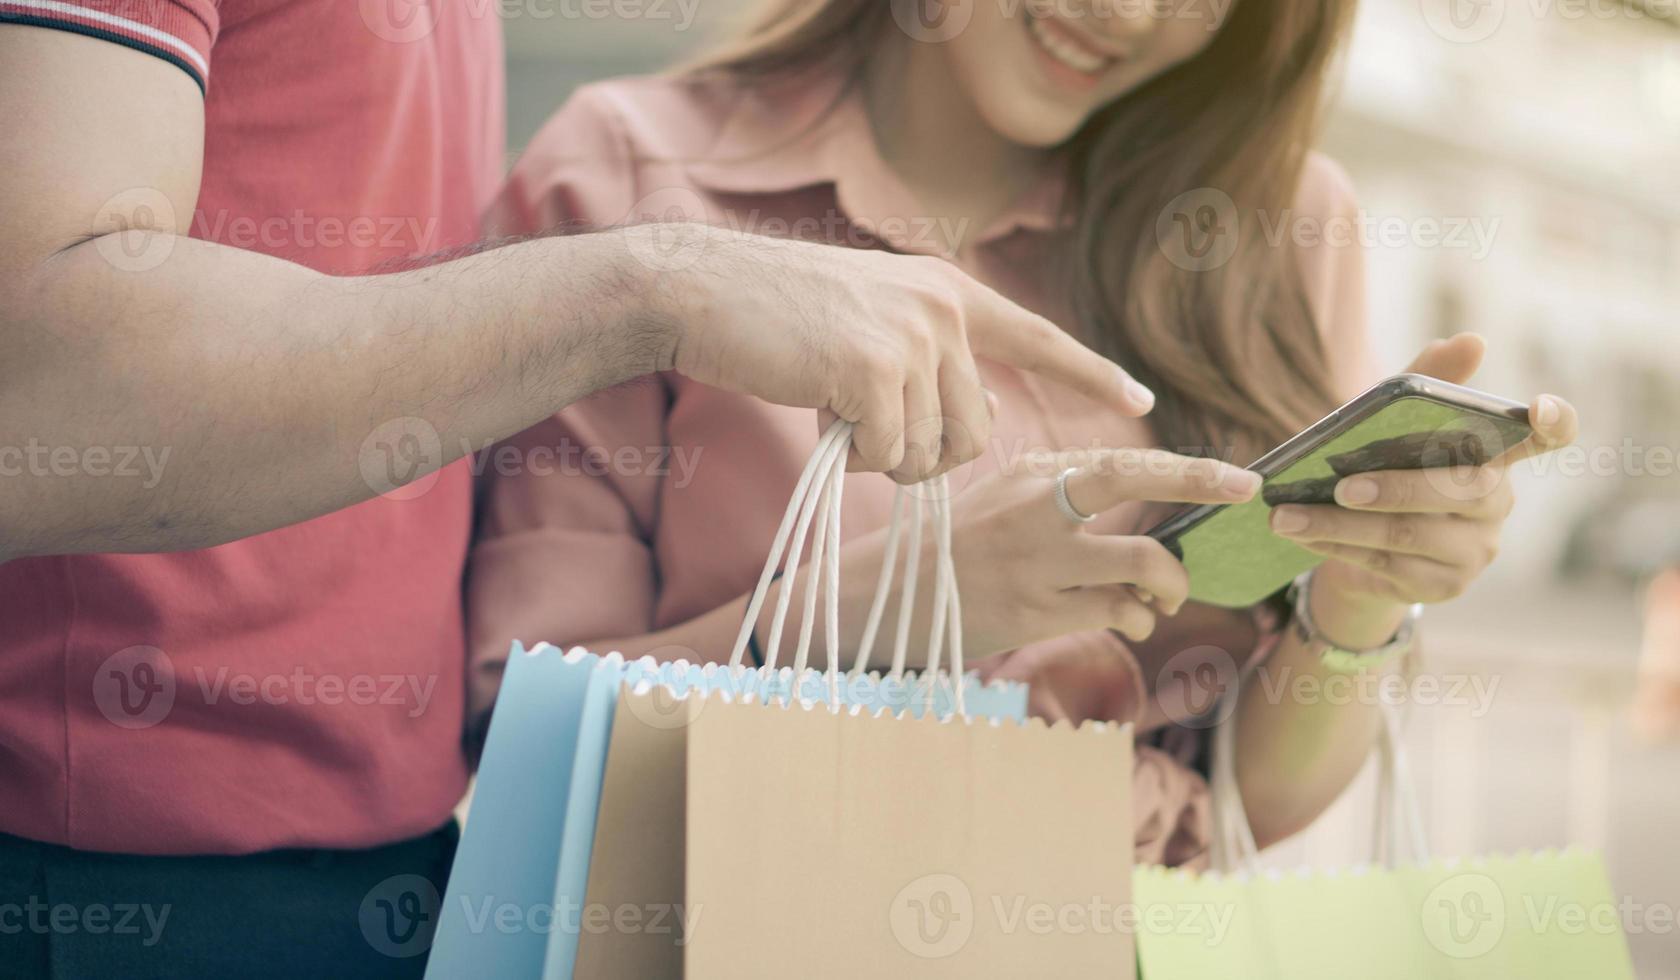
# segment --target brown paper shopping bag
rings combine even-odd
[[[575,971],[578,978],[927,977],[1132,977],[1134,951],[1128,921],[1132,844],[1130,822],[1131,730],[978,723],[834,711],[829,706],[730,701],[718,696],[687,698],[676,715],[655,691],[624,691],[615,720],[585,904],[586,924]],[[671,924],[669,929],[646,928],[657,918]]]
[[[612,729],[588,879],[575,974],[578,978],[676,978],[731,980],[759,977],[1134,977],[1135,959],[1131,921],[1131,728],[975,720],[959,715],[871,712],[830,699],[817,702],[675,692],[644,683],[620,693]],[[830,691],[838,689],[834,581],[843,440],[817,481],[823,492],[796,664],[803,670],[819,583],[826,579]],[[961,677],[960,618],[949,551],[949,513],[936,504],[935,616],[926,677],[938,676],[938,650],[949,643],[953,670]]]

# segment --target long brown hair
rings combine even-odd
[[[1064,263],[1080,336],[1119,362],[1159,395],[1152,421],[1161,444],[1181,452],[1231,450],[1245,460],[1324,414],[1335,402],[1329,363],[1290,248],[1268,243],[1261,214],[1276,222],[1293,207],[1305,157],[1318,128],[1326,76],[1350,23],[1355,0],[1237,0],[1216,36],[1203,51],[1096,112],[1066,146],[1073,227]],[[856,74],[890,23],[890,0],[769,0],[738,38],[687,70],[757,80],[816,69]],[[1235,247],[1223,261],[1203,264],[1172,255],[1157,229],[1178,207],[1234,223]]]

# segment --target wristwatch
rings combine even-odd
[[[1287,598],[1292,610],[1292,619],[1297,636],[1310,649],[1318,648],[1321,662],[1335,673],[1357,673],[1380,666],[1412,647],[1417,624],[1423,611],[1423,604],[1415,604],[1410,607],[1392,639],[1384,645],[1366,650],[1352,650],[1340,647],[1321,633],[1311,615],[1310,590],[1315,570],[1300,575],[1289,588]]]

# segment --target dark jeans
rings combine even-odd
[[[367,850],[289,849],[235,857],[153,857],[83,852],[0,834],[0,976],[31,978],[110,978],[421,977],[459,833],[454,821],[423,837]]]

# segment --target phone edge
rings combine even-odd
[[[1405,373],[1384,379],[1251,463],[1246,469],[1268,478],[1293,465],[1318,446],[1320,438],[1334,435],[1339,427],[1351,427],[1371,416],[1378,408],[1404,397],[1418,397],[1491,416],[1502,416],[1531,426],[1527,406],[1506,398],[1415,373]],[[1164,520],[1145,533],[1178,556],[1175,541],[1231,504],[1204,504],[1190,508]]]

